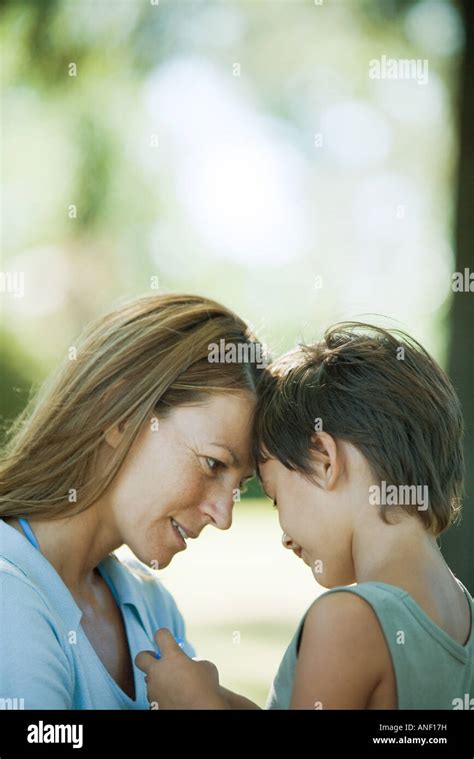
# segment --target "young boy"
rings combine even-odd
[[[330,328],[320,343],[295,349],[274,362],[262,379],[256,420],[255,453],[263,488],[277,507],[285,545],[310,567],[318,583],[331,590],[319,596],[304,616],[284,656],[270,691],[267,709],[457,709],[474,705],[474,602],[465,587],[448,569],[436,540],[459,513],[463,478],[462,417],[456,393],[444,372],[418,343],[405,334],[357,323],[346,323]],[[141,651],[135,662],[147,675],[149,700],[164,708],[258,708],[252,702],[219,686],[217,670],[210,663],[189,660],[166,631],[161,629],[155,636],[163,657],[160,661]]]

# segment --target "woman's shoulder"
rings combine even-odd
[[[61,620],[50,604],[48,598],[37,583],[9,561],[0,557],[0,594],[2,601],[2,631],[4,636],[11,635],[17,635],[19,630],[29,630],[34,629],[40,619],[51,628],[59,629]]]
[[[48,608],[48,603],[37,583],[15,564],[7,558],[0,556],[0,583],[3,609],[10,602],[17,604],[24,599],[30,599],[32,606],[40,605],[46,609]]]

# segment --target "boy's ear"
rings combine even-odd
[[[314,433],[311,437],[311,445],[310,454],[312,461],[315,474],[320,485],[329,491],[334,488],[342,470],[341,459],[341,454],[333,437],[325,432]]]

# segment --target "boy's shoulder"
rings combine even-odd
[[[339,586],[323,593],[311,604],[304,618],[304,627],[317,629],[318,633],[334,635],[336,631],[341,638],[347,637],[354,641],[354,637],[358,632],[365,637],[370,629],[380,629],[377,615],[367,596],[367,588],[360,586]]]
[[[343,619],[346,614],[350,614],[354,621],[358,620],[362,624],[369,619],[378,620],[377,611],[390,604],[407,598],[409,594],[400,587],[377,581],[370,581],[351,585],[344,585],[336,586],[321,593],[308,610],[307,614],[315,615],[315,608],[319,609],[319,614],[323,614],[323,607],[325,617],[329,616]]]
[[[322,698],[315,698],[327,704],[337,704],[337,708],[365,708],[371,695],[391,670],[391,661],[384,635],[375,612],[365,599],[351,590],[351,586],[341,587],[335,592],[329,591],[320,595],[309,608],[303,620],[300,632],[295,683],[293,695],[293,709],[311,702],[310,694],[315,694],[314,683],[320,683],[318,691]],[[341,692],[344,696],[341,702]]]
[[[396,588],[382,587],[374,583],[363,583],[358,585],[346,586],[338,586],[321,594],[311,605],[303,618],[298,640],[298,650],[303,644],[309,651],[315,643],[322,648],[327,656],[333,655],[341,663],[345,656],[351,657],[356,650],[360,658],[370,659],[375,668],[384,671],[389,660],[389,653],[382,625],[377,609],[392,598],[405,594],[403,590]]]

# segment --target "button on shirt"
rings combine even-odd
[[[197,654],[186,638],[184,621],[171,594],[158,579],[155,572],[137,559],[120,560],[112,552],[99,563],[98,569],[111,590],[123,616],[134,671],[135,700],[131,699],[116,683],[98,656],[80,624],[82,612],[58,573],[43,555],[21,533],[0,518],[0,709],[63,709],[67,710],[98,709],[110,710],[131,709],[149,710],[144,673],[135,666],[134,659],[141,650],[157,650],[154,634],[158,628],[165,627],[184,641],[182,648],[190,657]]]

